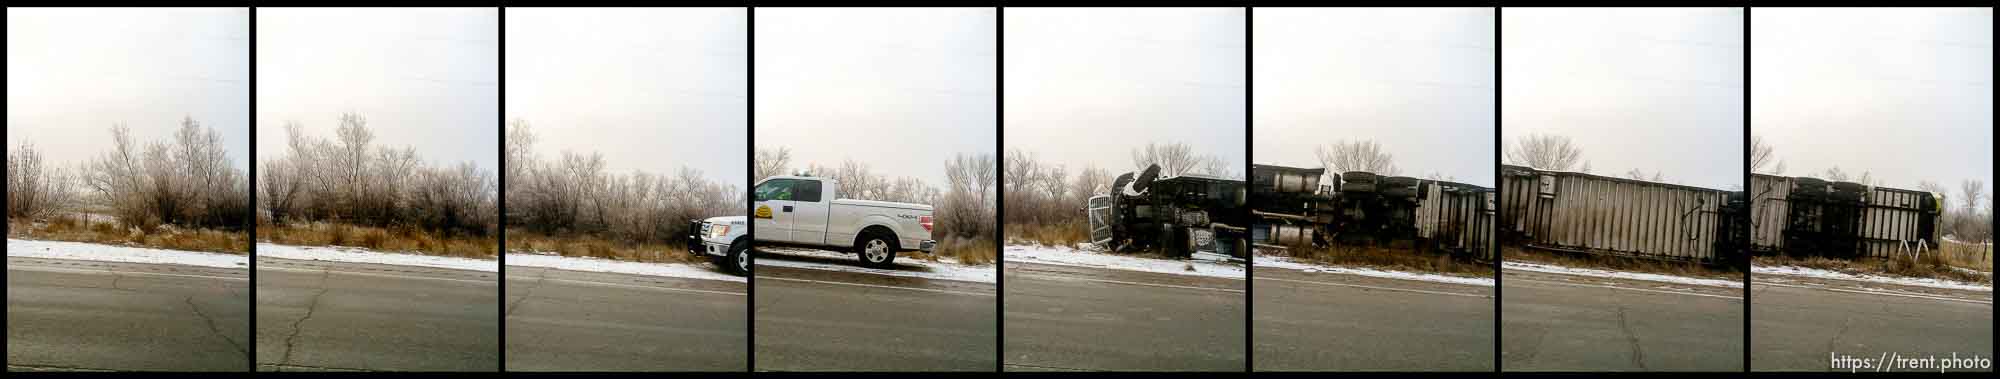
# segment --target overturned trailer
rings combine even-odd
[[[1326,246],[1330,244],[1385,244],[1401,240],[1415,241],[1420,248],[1433,248],[1476,260],[1493,259],[1494,190],[1468,184],[1394,176],[1387,177],[1367,172],[1329,173],[1325,170],[1268,165],[1253,165],[1250,195],[1252,207],[1251,239],[1256,244],[1273,247],[1304,246]]]
[[[1743,192],[1729,191],[1570,172],[1538,170],[1522,166],[1502,165],[1500,230],[1502,242],[1552,250],[1723,265],[1739,265],[1745,263],[1743,254],[1748,232]]]
[[[1751,248],[1753,253],[1852,259],[1858,257],[1886,257],[1895,254],[1936,249],[1942,232],[1939,223],[1944,197],[1937,193],[1865,185],[1851,182],[1831,182],[1813,178],[1753,174],[1751,180],[1752,235]]]
[[[1086,211],[1094,244],[1116,251],[1143,250],[1159,247],[1170,255],[1188,256],[1200,251],[1240,258],[1248,257],[1244,209],[1245,196],[1243,181],[1200,175],[1185,175],[1158,179],[1160,168],[1155,164],[1140,172],[1123,174],[1116,178],[1109,194],[1093,196],[1087,200]]]

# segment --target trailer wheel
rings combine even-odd
[[[865,233],[861,239],[857,240],[855,250],[860,259],[865,265],[875,267],[885,267],[891,265],[895,258],[898,250],[897,241],[892,237],[888,237],[879,232]]]

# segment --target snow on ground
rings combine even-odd
[[[1258,255],[1255,262],[1257,268],[1275,268],[1296,270],[1313,273],[1345,274],[1381,278],[1448,283],[1494,287],[1495,281],[1491,278],[1470,277],[1400,271],[1382,270],[1372,268],[1348,266],[1336,266],[1297,262],[1287,257]]]
[[[1970,283],[1940,279],[1884,276],[1861,274],[1854,274],[1822,269],[1784,265],[1780,266],[1774,266],[1752,265],[1753,274],[1784,275],[1814,278],[1867,282],[1907,286],[1990,292],[1994,289],[1989,285]]]
[[[701,265],[677,263],[655,263],[620,261],[586,257],[570,257],[548,254],[509,253],[505,258],[507,266],[536,267],[577,271],[625,274],[634,275],[672,277],[747,283],[746,278],[717,271]]]
[[[447,257],[400,253],[380,252],[351,247],[322,247],[283,245],[268,243],[258,243],[254,252],[259,257],[338,262],[380,264],[427,267],[475,271],[498,272],[498,261],[455,257]]]
[[[1503,262],[1503,269],[1571,275],[1622,279],[1717,287],[1742,288],[1743,284],[1741,280],[1736,281],[1657,274],[1570,267],[1522,262]]]
[[[171,264],[227,268],[248,268],[248,256],[217,253],[174,250],[75,242],[11,239],[7,240],[6,252],[8,257],[20,257],[81,260],[149,264]]]
[[[1055,247],[1039,245],[1009,245],[1004,248],[1004,260],[1008,262],[1022,262],[1044,264],[1089,267],[1183,275],[1190,275],[1245,280],[1245,270],[1242,264],[1228,262],[1222,259],[1201,259],[1214,254],[1198,255],[1196,260],[1176,260],[1149,258],[1112,254],[1068,247]]]
[[[758,266],[769,266],[831,271],[851,272],[939,280],[949,280],[988,283],[996,283],[998,269],[992,265],[969,265],[961,264],[951,257],[939,257],[940,262],[933,262],[905,257],[898,257],[893,264],[900,266],[912,266],[923,267],[923,271],[900,269],[881,269],[859,266],[860,262],[856,255],[822,250],[791,248],[758,248],[758,251],[771,254],[755,256],[754,264]],[[784,256],[798,256],[837,260],[853,263],[847,264],[787,260]]]

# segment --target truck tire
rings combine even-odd
[[[751,268],[750,251],[750,244],[746,241],[738,241],[732,244],[725,257],[721,257],[717,263],[728,271],[740,274],[749,274]]]
[[[896,238],[877,232],[863,233],[861,238],[856,241],[855,251],[864,265],[874,267],[886,267],[892,264],[899,250]]]

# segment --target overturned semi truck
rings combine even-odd
[[[1109,194],[1093,196],[1087,200],[1086,211],[1094,244],[1115,251],[1129,251],[1159,248],[1170,255],[1186,257],[1198,252],[1214,253],[1239,258],[1248,257],[1247,229],[1245,220],[1245,191],[1243,181],[1202,175],[1184,175],[1159,179],[1160,167],[1153,165],[1140,172],[1122,174],[1115,179]]]
[[[1689,261],[1715,265],[1746,265],[1745,249],[1749,232],[1745,213],[1746,201],[1743,191],[1729,191],[1572,172],[1538,170],[1524,166],[1502,165],[1500,234],[1503,243],[1541,249],[1675,261]]]
[[[1752,253],[1761,255],[1774,254],[1851,259],[1859,257],[1883,257],[1937,249],[1942,232],[1939,222],[1945,196],[1931,192],[1872,186],[1850,182],[1833,182],[1812,178],[1753,174],[1751,178]]]
[[[1275,248],[1299,246],[1327,246],[1331,244],[1387,244],[1401,240],[1415,241],[1418,247],[1438,249],[1460,257],[1489,262],[1494,257],[1493,236],[1495,213],[1493,189],[1460,183],[1395,176],[1384,176],[1362,171],[1329,174],[1325,169],[1253,164],[1250,194],[1252,209],[1251,239],[1256,245]]]

